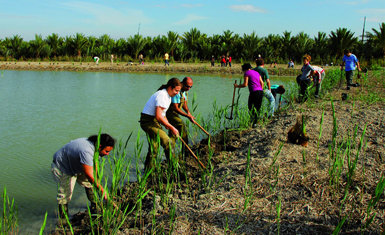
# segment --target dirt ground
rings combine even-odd
[[[182,186],[177,192],[169,197],[169,205],[173,205],[175,209],[173,228],[170,227],[171,208],[160,203],[159,197],[150,192],[143,201],[143,212],[140,223],[134,226],[135,216],[128,217],[119,234],[135,234],[168,233],[172,230],[172,234],[277,234],[278,230],[282,234],[331,234],[342,219],[347,218],[340,231],[344,234],[361,234],[361,230],[368,234],[379,234],[385,232],[385,203],[383,194],[373,210],[377,214],[367,213],[368,203],[373,198],[377,184],[384,172],[385,154],[385,111],[383,102],[370,104],[357,98],[372,89],[383,98],[385,89],[383,76],[379,78],[371,78],[371,85],[363,87],[335,89],[321,98],[301,104],[296,103],[288,109],[278,111],[272,119],[265,125],[240,131],[228,130],[224,137],[223,132],[211,138],[211,146],[214,150],[213,162],[213,184],[207,188],[201,188],[201,176],[197,162],[193,158],[186,160],[189,171],[189,187]],[[330,152],[334,123],[331,99],[333,101],[337,126],[336,143],[343,151],[345,158],[340,178],[335,183],[331,183],[330,171],[333,161]],[[287,142],[288,131],[302,115],[307,115],[306,129],[309,140],[307,146],[292,144]],[[73,217],[75,231],[79,233],[89,233],[86,213],[79,213]],[[352,162],[358,154],[357,166],[351,184],[347,186],[348,165],[347,152]],[[199,154],[203,163],[207,165],[207,139],[192,148]],[[128,185],[121,196],[120,203],[131,194],[132,185]],[[373,220],[366,230],[362,230],[370,215],[374,215]],[[156,224],[152,224],[154,202],[156,206]],[[322,112],[324,112],[321,138],[319,138]],[[364,147],[359,151],[360,138],[363,134]],[[342,93],[348,94],[348,100],[341,100]],[[250,150],[250,165],[247,164],[247,157]],[[247,172],[250,172],[250,181],[246,181]],[[348,142],[351,147],[346,151]],[[281,203],[280,210],[276,208]]]

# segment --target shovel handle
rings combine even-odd
[[[178,135],[178,137],[185,146],[194,157],[199,163],[202,167],[202,168],[206,169],[206,168],[203,164],[197,157],[193,152],[191,149],[183,139]]]
[[[234,103],[235,95],[236,87],[234,87],[233,94],[232,103],[231,110],[230,119],[232,119],[233,111]],[[237,80],[236,79],[234,84],[237,84]]]
[[[200,124],[195,121],[193,122],[204,132],[209,136],[211,135],[200,125]]]

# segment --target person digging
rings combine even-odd
[[[103,196],[105,200],[108,200],[108,196],[97,178],[94,178],[94,155],[97,150],[100,157],[108,156],[113,149],[115,144],[115,139],[107,134],[100,134],[100,143],[97,147],[98,139],[98,135],[93,135],[87,138],[79,138],[71,141],[58,150],[53,156],[53,161],[51,165],[51,170],[54,178],[58,185],[57,199],[58,205],[58,212],[59,224],[65,224],[66,220],[66,217],[69,217],[68,210],[68,204],[71,200],[74,188],[76,182],[85,188],[86,195],[90,203],[91,214],[97,214],[96,201],[93,190],[93,185],[98,189]],[[98,172],[96,172],[95,177],[96,177]]]

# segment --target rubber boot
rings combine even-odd
[[[90,211],[92,215],[98,214],[97,213],[97,209],[95,197],[93,190],[93,188],[85,188],[85,190],[87,197],[90,202]]]

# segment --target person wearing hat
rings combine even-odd
[[[193,80],[189,77],[185,77],[182,81],[182,88],[178,94],[171,98],[171,104],[169,108],[166,113],[166,116],[171,125],[175,127],[179,131],[180,135],[185,142],[188,143],[188,138],[186,126],[180,117],[181,116],[187,117],[190,121],[194,123],[195,118],[190,112],[188,105],[188,91],[192,88],[193,84]],[[170,138],[174,138],[174,142],[176,140],[174,135]],[[182,151],[185,152],[184,145]]]
[[[264,83],[259,73],[251,69],[253,67],[248,63],[246,63],[242,65],[242,70],[244,73],[244,80],[243,84],[239,84],[239,85],[235,83],[234,86],[236,88],[241,88],[248,87],[250,92],[248,100],[248,107],[251,113],[252,121],[253,124],[256,124],[258,120],[258,114],[260,110],[262,104],[263,92]]]
[[[68,215],[68,204],[71,200],[75,184],[77,182],[85,188],[86,194],[88,199],[91,203],[90,208],[92,214],[96,213],[96,202],[93,191],[93,185],[97,188],[103,196],[106,201],[109,197],[100,183],[99,179],[95,179],[94,176],[97,176],[97,171],[94,175],[94,156],[97,151],[100,157],[107,156],[113,150],[115,143],[114,138],[107,134],[101,134],[99,139],[98,135],[93,135],[87,138],[79,138],[71,141],[65,145],[54,154],[51,166],[51,170],[54,178],[58,185],[57,197],[59,213],[58,212],[59,218],[63,223]]]

